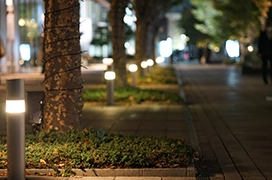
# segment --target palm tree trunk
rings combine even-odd
[[[79,4],[78,0],[45,0],[45,18],[44,41],[44,55],[43,59],[45,64],[44,97],[44,108],[43,113],[44,117],[43,128],[45,132],[48,132],[54,130],[63,132],[75,128],[79,128],[81,123],[81,111],[83,106],[82,97],[82,93],[83,81],[81,77],[81,55],[80,44],[79,21]]]

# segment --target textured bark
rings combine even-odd
[[[149,0],[134,0],[133,3],[136,14],[137,19],[136,26],[137,24],[136,33],[136,49],[135,58],[138,65],[144,60],[151,57],[155,58],[155,44],[154,46],[155,37],[157,34],[159,27],[160,20],[164,17],[164,13],[172,6],[173,6],[182,2],[181,0],[155,0],[157,1]],[[147,46],[151,46],[148,50]]]
[[[134,8],[136,12],[137,21],[136,22],[136,33],[135,31],[136,46],[135,59],[138,66],[140,67],[141,62],[146,60],[148,59],[147,52],[148,39],[150,39],[148,36],[148,32],[153,23],[159,19],[159,14],[160,14],[156,9],[158,2],[154,3],[153,1],[139,0],[135,0],[134,3]],[[140,74],[144,74],[142,68],[138,69],[142,71],[143,72],[139,72]]]
[[[145,20],[142,20],[137,18],[136,29],[135,35],[136,45],[136,51],[135,56],[136,62],[138,66],[139,67],[140,67],[142,61],[146,61],[147,59],[147,43],[148,33],[147,35],[148,26]],[[142,68],[138,68],[140,69],[138,70],[142,70]],[[143,72],[140,72],[140,74],[143,74]]]
[[[83,106],[82,97],[82,92],[83,82],[81,76],[81,55],[80,44],[79,21],[79,4],[78,0],[45,0],[45,11],[44,44],[44,55],[43,59],[45,64],[44,97],[44,112],[43,110],[44,117],[43,128],[46,133],[52,130],[62,131],[61,132],[80,127],[81,119],[81,111]]]
[[[125,8],[127,7],[128,1],[129,0],[111,0],[111,9],[108,15],[111,26],[112,31],[111,34],[112,45],[113,51],[112,57],[114,60],[114,65],[116,76],[115,84],[118,86],[122,86],[127,85],[126,65],[127,61],[126,55],[126,51],[124,46],[125,42],[125,25],[123,20],[125,13]]]

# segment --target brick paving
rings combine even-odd
[[[252,180],[272,179],[272,165],[271,167],[272,156],[271,152],[272,146],[272,101],[268,101],[272,95],[272,84],[265,86],[262,81],[260,75],[242,75],[240,68],[235,66],[217,65],[184,65],[176,67],[178,71],[179,76],[182,80],[183,89],[186,95],[187,102],[196,132],[201,151],[211,179],[239,180],[239,179]]]

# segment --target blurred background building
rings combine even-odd
[[[25,67],[40,66],[42,63],[42,36],[43,32],[44,10],[43,0],[0,0],[0,36],[6,49],[6,56],[1,59],[0,64],[0,73],[9,73],[20,72],[22,68],[20,67]],[[87,0],[83,2],[80,1],[81,5],[80,12],[80,17],[81,24],[80,28],[81,36],[81,45],[82,51],[87,52],[91,51],[96,52],[96,45],[93,45],[90,49],[90,44],[93,38],[95,30],[102,25],[106,25],[107,13],[111,5],[105,0],[94,0],[96,1]],[[108,57],[108,54],[104,55]]]

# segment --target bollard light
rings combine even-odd
[[[116,77],[116,75],[114,71],[106,71],[104,75],[104,78],[107,80],[114,80]]]
[[[147,70],[148,65],[146,61],[142,61],[141,64],[142,69],[143,67],[143,76],[146,76]]]
[[[25,99],[24,80],[20,79],[13,79],[7,80],[6,87],[6,107],[7,141],[7,148],[8,170],[8,180],[25,180],[25,113]]]
[[[154,65],[154,61],[152,59],[148,59],[147,62],[149,72],[153,71],[152,70],[152,66]]]
[[[129,71],[132,72],[136,72],[138,70],[138,66],[135,64],[130,64],[129,67]]]
[[[146,61],[142,61],[141,63],[141,67],[144,69],[148,67],[148,65]]]
[[[136,86],[136,71],[138,70],[138,66],[135,64],[130,64],[128,68],[131,73],[132,77],[132,85],[135,86]]]
[[[164,58],[160,56],[155,59],[157,60],[155,60],[157,64],[160,64],[164,62]]]
[[[25,100],[6,100],[6,113],[14,114],[19,113],[24,113],[25,111]]]
[[[147,64],[149,67],[154,65],[154,61],[152,59],[148,59],[147,62]]]
[[[113,61],[113,59],[111,58],[103,58],[102,61],[103,64],[108,65],[112,65]]]
[[[102,61],[103,64],[107,65],[107,70],[108,70],[111,71],[109,70],[113,71],[113,59],[111,58],[103,58]]]
[[[114,103],[114,80],[116,77],[116,75],[114,71],[106,71],[104,75],[104,77],[107,81],[107,95],[108,105],[113,105]]]

